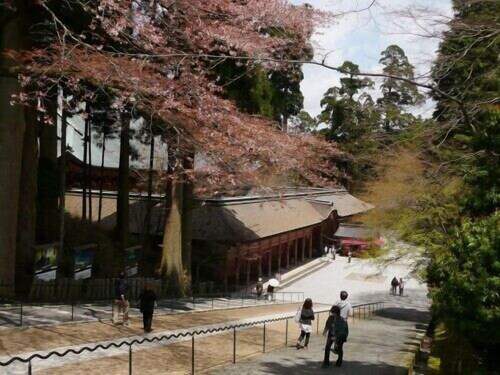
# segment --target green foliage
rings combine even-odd
[[[316,119],[310,115],[307,111],[302,110],[295,116],[291,118],[291,124],[292,130],[302,133],[309,133],[314,132],[318,124]]]
[[[500,285],[499,190],[500,172],[498,151],[500,147],[500,113],[497,106],[500,89],[500,75],[498,71],[498,57],[500,53],[500,39],[492,26],[497,24],[500,11],[500,3],[495,1],[454,0],[455,15],[440,47],[438,59],[432,69],[438,88],[462,100],[470,118],[466,121],[456,103],[441,97],[437,98],[436,118],[444,128],[449,127],[448,136],[441,144],[440,160],[452,166],[456,175],[462,178],[466,188],[458,202],[463,223],[447,227],[451,235],[443,246],[435,245],[428,271],[429,280],[432,286],[432,294],[437,317],[443,320],[449,329],[471,341],[487,362],[490,369],[495,367],[493,359],[500,344],[500,313],[498,309]]]
[[[424,96],[418,92],[417,86],[408,82],[389,77],[385,78],[381,87],[383,96],[380,100],[380,103],[391,103],[397,105],[410,105],[421,104]],[[414,80],[414,67],[410,63],[404,51],[398,45],[390,45],[382,53],[382,58],[378,61],[383,67],[383,72],[388,75],[403,78],[410,80]]]
[[[248,113],[264,116],[278,121],[282,124],[287,121],[290,116],[298,115],[303,107],[303,96],[300,90],[300,82],[303,77],[301,72],[295,73],[285,73],[277,71],[268,72],[260,65],[254,66],[253,68],[230,61],[226,61],[215,68],[218,75],[218,83],[224,87],[226,97],[235,101],[237,106],[242,110]]]
[[[419,93],[417,86],[411,83],[390,77],[386,77],[381,85],[382,97],[377,100],[383,119],[383,129],[387,132],[399,131],[408,127],[414,119],[412,115],[404,112],[405,106],[419,105],[423,103],[424,99],[423,95]],[[382,57],[379,62],[383,67],[383,72],[388,75],[407,79],[411,81],[414,80],[414,67],[410,63],[404,51],[398,45],[390,45],[382,53]]]
[[[446,247],[440,247],[433,252],[433,258],[428,270],[428,277],[431,287],[431,294],[437,315],[456,331],[476,342],[488,344],[500,344],[500,311],[498,307],[500,303],[500,213],[496,213],[486,218],[478,221],[468,220],[454,230]]]
[[[498,151],[500,148],[500,111],[483,110],[477,115],[476,122],[479,124],[477,133],[466,138],[462,144],[469,146],[474,156],[463,166],[464,174],[464,180],[471,188],[470,194],[466,198],[465,206],[468,212],[475,216],[490,214],[494,212],[498,209],[500,198],[499,184],[500,178],[500,167]]]
[[[474,355],[474,351],[469,342],[459,335],[456,335],[448,331],[442,322],[436,328],[434,332],[430,354],[427,365],[426,374],[429,375],[448,374],[450,375],[458,373],[459,362],[462,374],[479,375],[487,374],[486,370],[481,364],[479,360]]]

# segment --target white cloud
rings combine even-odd
[[[317,8],[330,11],[336,14],[349,12],[342,17],[337,19],[336,23],[326,28],[319,29],[313,37],[313,41],[315,49],[315,60],[321,60],[328,53],[327,64],[334,66],[340,66],[344,60],[349,60],[359,65],[361,70],[375,72],[381,71],[378,62],[381,53],[388,45],[397,44],[405,50],[412,64],[416,67],[417,75],[426,75],[429,71],[439,43],[439,39],[433,38],[423,38],[413,34],[433,33],[444,19],[436,14],[451,15],[451,0],[398,0],[396,5],[399,10],[411,6],[415,11],[422,7],[433,7],[437,19],[429,19],[424,23],[409,22],[394,15],[393,11],[397,10],[392,0],[378,0],[370,10],[359,12],[351,12],[366,8],[373,0],[344,1],[340,0],[290,0],[295,4],[301,4],[308,3]],[[321,111],[320,100],[328,88],[338,84],[340,75],[336,72],[317,66],[307,65],[303,67],[304,77],[301,88],[305,98],[305,109],[312,115],[317,115]],[[426,103],[425,108],[415,109],[415,113],[429,116],[432,112],[432,103]]]

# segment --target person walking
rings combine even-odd
[[[115,282],[115,299],[113,305],[113,315],[112,319],[114,325],[117,325],[118,315],[123,312],[123,325],[128,327],[129,323],[129,303],[126,297],[128,286],[126,281],[124,272],[121,272],[118,279]]]
[[[340,296],[340,300],[337,301],[334,305],[338,306],[340,309],[340,316],[345,320],[346,324],[347,336],[349,332],[348,323],[349,317],[353,315],[353,310],[351,304],[347,301],[348,295],[349,294],[345,291],[341,291]]]
[[[269,301],[272,302],[274,301],[274,287],[270,284],[268,284],[267,289],[267,293]]]
[[[399,296],[401,296],[402,297],[404,293],[404,287],[405,283],[402,278],[400,278],[398,286],[399,286]]]
[[[258,281],[256,285],[256,289],[257,299],[260,300],[260,298],[263,292],[263,285],[262,278],[258,278]]]
[[[156,299],[156,295],[150,282],[146,283],[146,284],[139,297],[140,310],[143,315],[143,322],[144,332],[148,333],[152,331],[151,327]]]
[[[331,307],[329,319],[327,319],[323,333],[323,337],[327,335],[327,339],[325,347],[324,358],[322,366],[325,368],[330,366],[330,353],[331,347],[334,343],[334,353],[339,355],[338,356],[335,366],[340,367],[343,361],[343,345],[347,340],[348,333],[347,331],[346,322],[340,314],[340,307],[335,305]]]
[[[332,259],[335,260],[336,258],[336,254],[337,250],[335,246],[332,246]]]
[[[304,303],[302,307],[301,312],[299,323],[299,327],[301,331],[301,333],[299,337],[296,345],[299,350],[301,347],[301,343],[305,336],[305,340],[303,348],[308,351],[308,345],[310,337],[312,330],[312,322],[315,318],[313,308],[312,310],[313,304],[311,298],[307,298]]]
[[[399,284],[399,283],[396,277],[394,277],[391,282],[391,295],[396,295],[397,288]]]
[[[348,263],[352,263],[351,262],[352,253],[350,249],[348,252]]]

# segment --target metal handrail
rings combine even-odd
[[[163,298],[158,300],[159,306],[164,308],[163,304],[171,302],[172,304],[170,313],[174,314],[174,305],[183,302],[191,302],[196,308],[196,298],[211,301],[211,309],[215,308],[214,300],[217,298],[222,298],[227,299],[228,304],[227,308],[231,307],[231,301],[241,300],[242,302],[241,306],[244,306],[244,301],[249,299],[248,296],[253,296],[251,299],[257,301],[257,297],[253,294],[245,293],[234,293],[223,295],[214,293],[210,298],[208,294],[202,297],[196,296],[180,298]],[[19,326],[23,326],[23,308],[30,306],[56,306],[61,305],[71,307],[71,322],[74,322],[74,309],[79,306],[89,304],[100,304],[108,305],[111,301],[111,305],[114,305],[114,300],[108,300],[80,301],[72,301],[69,303],[45,302],[47,303],[28,302],[18,301],[5,298],[0,298],[0,304],[3,301],[9,301],[9,304],[20,306],[19,315]],[[279,300],[283,303],[304,302],[304,292],[274,292],[275,297],[278,296],[275,300]],[[267,299],[264,293],[263,296],[264,300],[267,304]],[[295,301],[293,296],[297,296],[297,300]],[[289,295],[289,299],[284,298]],[[282,297],[280,300],[279,296],[280,294]],[[0,311],[2,310],[0,305]]]
[[[125,345],[129,345],[129,364],[131,364],[131,349],[132,345],[166,341],[183,337],[192,337],[193,352],[194,354],[194,337],[199,335],[234,330],[237,328],[242,328],[260,325],[264,324],[264,331],[266,323],[272,323],[292,319],[294,315],[284,317],[255,321],[222,327],[209,329],[204,329],[181,333],[166,335],[130,340],[125,340],[119,343],[112,342],[106,345],[99,344],[92,347],[84,346],[77,350],[71,348],[63,352],[52,351],[44,355],[36,353],[26,358],[16,356],[11,358],[5,362],[0,362],[0,367],[6,367],[16,361],[29,364],[29,370],[31,374],[31,360],[36,359],[45,360],[53,356],[63,357],[71,353],[77,355],[86,351],[93,352],[99,349],[107,350],[113,347],[120,348]],[[384,309],[384,302],[372,302],[374,303],[363,304],[352,306],[353,310],[354,309],[366,306],[378,306],[378,309],[371,311],[378,311]],[[330,311],[330,309],[324,309],[316,312],[317,315]],[[263,350],[265,351],[265,336],[264,334]],[[317,332],[319,332],[319,320],[318,327]],[[192,359],[194,362],[194,355]]]

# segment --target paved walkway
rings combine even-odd
[[[333,366],[337,355],[331,354],[332,367],[328,369],[322,369],[321,365],[324,353],[324,347],[325,339],[321,336],[312,336],[309,350],[298,350],[293,347],[284,348],[267,353],[254,360],[210,371],[210,374],[244,375],[275,374],[313,374],[330,373],[351,375],[378,375],[407,374],[416,349],[419,345],[421,339],[425,332],[425,328],[429,318],[428,313],[414,309],[388,308],[380,316],[358,322],[350,327],[350,336],[348,341],[344,346],[344,365],[340,368]]]
[[[284,291],[291,290],[304,292],[306,298],[333,304],[339,297],[340,291],[345,290],[349,293],[349,300],[354,304],[384,301],[386,308],[379,316],[350,325],[350,338],[345,345],[344,366],[340,368],[321,369],[325,341],[323,337],[313,336],[309,351],[290,348],[282,349],[268,353],[251,362],[246,362],[214,370],[210,374],[319,374],[323,373],[372,375],[385,374],[406,374],[430,319],[429,304],[426,285],[416,278],[412,277],[412,265],[410,260],[399,259],[395,262],[390,262],[354,259],[349,264],[346,258],[337,256],[329,265],[285,288]],[[405,297],[393,296],[389,294],[390,280],[395,276],[405,278]],[[332,353],[331,358],[337,358]]]

